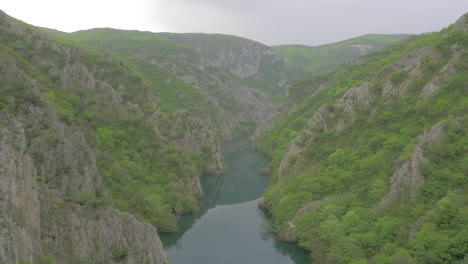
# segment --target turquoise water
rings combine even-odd
[[[224,149],[224,156],[227,166],[227,172],[225,176],[213,175],[206,175],[202,177],[201,181],[206,197],[200,204],[200,213],[183,216],[179,224],[179,231],[173,234],[160,234],[170,260],[177,264],[228,264],[232,263],[257,264],[265,263],[272,264],[303,264],[311,262],[306,251],[293,244],[281,242],[275,239],[273,235],[267,232],[262,224],[267,217],[258,207],[258,203],[262,194],[267,190],[268,178],[261,174],[261,169],[267,165],[268,160],[255,150],[254,146],[250,141],[243,139],[226,143]]]

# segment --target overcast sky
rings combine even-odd
[[[468,0],[82,0],[78,1],[56,0],[1,0],[0,9],[14,17],[34,25],[52,28],[68,32],[99,27],[107,27],[153,31],[222,33],[240,36],[256,40],[269,45],[288,44],[296,44],[315,45],[334,42],[370,33],[407,33],[414,34],[437,31],[455,21],[464,13],[468,11]]]

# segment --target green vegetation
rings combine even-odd
[[[113,253],[113,259],[118,262],[122,261],[126,258],[128,254],[126,249],[124,248],[120,248],[122,249],[115,250]]]
[[[208,114],[213,112],[213,106],[198,89],[178,78],[161,67],[151,62],[157,60],[166,60],[174,62],[180,60],[191,62],[197,60],[195,52],[187,47],[163,38],[156,37],[154,33],[134,31],[126,31],[106,28],[81,31],[70,34],[55,31],[47,30],[57,41],[64,42],[64,39],[75,45],[86,44],[84,47],[87,51],[97,51],[90,47],[105,49],[116,54],[119,61],[120,66],[124,65],[132,70],[136,73],[133,77],[136,81],[143,82],[151,86],[153,93],[157,96],[160,109],[164,112],[170,114],[183,109],[187,109],[194,114],[201,113]],[[111,81],[117,83],[121,81],[119,69],[114,69]],[[126,99],[134,94],[131,90],[123,97]],[[94,60],[94,64],[99,63]]]
[[[243,85],[250,87],[263,94],[276,103],[282,102],[285,93],[285,86],[279,84],[285,79],[290,81],[306,75],[300,70],[288,68],[280,56],[263,54],[257,58],[257,54],[253,57],[249,54],[242,54],[244,47],[255,49],[269,49],[262,44],[239,37],[219,34],[207,34],[189,33],[185,34],[165,33],[158,33],[118,30],[105,28],[80,31],[68,34],[51,30],[46,30],[52,35],[104,49],[128,58],[136,59],[148,65],[143,67],[149,69],[149,64],[163,65],[162,67],[171,68],[171,73],[181,76],[192,75],[197,77],[197,84],[212,88],[214,81],[219,81],[228,87]],[[240,76],[231,72],[232,68],[236,72],[239,63],[225,62],[227,54],[236,54],[240,56],[229,60],[237,60],[256,65],[256,60],[260,59],[257,73],[247,77]],[[199,65],[206,65],[210,61],[206,68],[201,70]],[[227,96],[223,94],[217,94],[218,99]],[[238,111],[229,107],[228,111]],[[178,97],[172,97],[173,101]]]
[[[335,69],[341,64],[349,61],[358,56],[374,52],[391,44],[409,37],[409,35],[384,35],[371,34],[335,43],[312,47],[299,45],[289,45],[275,46],[274,49],[281,55],[289,59],[296,66],[307,69],[315,74],[327,72]],[[356,45],[361,45],[360,47]]]
[[[192,109],[194,114],[211,111],[210,106],[194,88],[155,66],[146,64],[137,60],[130,61],[120,57],[115,57],[94,48],[59,39],[51,40],[35,29],[28,29],[24,35],[16,34],[0,26],[0,55],[7,60],[14,60],[18,68],[35,80],[38,88],[34,90],[24,78],[15,82],[1,82],[0,87],[2,93],[1,110],[16,114],[24,114],[31,113],[31,107],[52,107],[61,121],[75,128],[84,134],[96,157],[99,171],[104,177],[105,185],[111,196],[98,191],[94,193],[80,193],[67,197],[67,201],[86,206],[100,207],[113,206],[133,214],[141,220],[149,222],[161,230],[171,231],[176,230],[177,214],[197,210],[197,200],[199,193],[189,193],[188,189],[194,178],[201,174],[207,160],[213,155],[206,149],[202,154],[184,153],[176,146],[174,141],[157,133],[158,123],[154,118],[161,120],[170,118],[171,114],[183,108]],[[98,85],[88,85],[85,74],[80,75],[72,84],[61,79],[57,69],[72,64],[86,68]],[[43,152],[52,151],[59,144],[56,132],[47,127],[41,127],[42,131],[33,131],[37,135],[43,135],[47,148]],[[44,155],[42,151],[30,153],[37,166],[43,166]],[[55,184],[54,175],[41,175],[37,180],[49,184]],[[57,174],[68,173],[70,168],[65,166],[57,170]],[[65,46],[72,55],[68,62],[66,52]],[[177,95],[182,95],[186,100],[176,101]],[[42,43],[40,48],[34,48],[36,42]],[[168,128],[162,127],[158,131],[166,132]]]
[[[106,28],[97,29],[74,32],[75,33],[64,35],[59,35],[63,38],[72,40],[77,42],[104,49],[123,55],[130,55],[138,52],[143,57],[149,57],[155,59],[159,59],[172,56],[186,56],[186,60],[194,59],[195,55],[194,51],[184,46],[172,41],[162,38],[156,37],[154,33],[148,33],[137,31],[129,31]]]
[[[157,95],[159,104],[162,111],[170,114],[182,109],[189,109],[191,114],[197,115],[198,114],[203,113],[210,116],[215,110],[214,106],[200,92],[191,85],[172,75],[158,66],[136,59],[130,59],[127,65],[131,65],[133,69],[141,73],[145,82],[151,86],[155,95]]]
[[[74,195],[70,196],[65,199],[66,201],[71,202],[78,204],[82,206],[91,206],[95,208],[102,208],[110,205],[110,201],[106,200],[106,198],[105,197],[101,197],[101,193],[96,193],[96,194],[88,192],[84,192],[86,193],[78,193]]]
[[[55,258],[51,255],[47,255],[37,260],[32,262],[32,263],[24,261],[21,261],[18,263],[23,264],[55,264]]]
[[[157,36],[180,44],[186,47],[189,47],[196,50],[201,49],[202,55],[210,58],[214,58],[225,50],[233,50],[241,48],[243,43],[250,40],[243,38],[235,36],[219,34],[191,33],[185,33],[181,34],[177,33],[156,33]]]
[[[468,37],[466,33],[454,30],[452,26],[439,32],[410,38],[402,43],[394,44],[373,54],[365,56],[359,64],[343,66],[333,72],[301,81],[291,88],[286,106],[293,110],[285,115],[274,128],[261,135],[257,143],[259,148],[273,158],[269,171],[273,182],[265,196],[264,205],[272,213],[272,225],[279,238],[297,241],[302,246],[312,251],[316,260],[328,263],[461,263],[467,260],[468,244],[467,236],[468,224],[468,169],[467,165],[468,98],[466,92],[468,85],[467,53]],[[423,145],[423,153],[429,162],[421,164],[421,173],[425,180],[414,192],[420,194],[410,197],[404,186],[397,186],[403,193],[389,204],[381,203],[390,188],[392,174],[411,158],[419,136],[439,122],[443,122],[443,137],[432,145]],[[412,53],[424,47],[430,47],[442,58],[435,60],[428,57],[422,59],[422,73],[418,76],[411,76],[408,72],[392,68],[391,64],[408,54]],[[359,86],[369,82],[371,100],[369,105],[353,104],[354,118],[336,102],[351,88]],[[430,97],[420,96],[423,87],[433,79],[453,55],[454,46],[460,48],[462,52],[452,65],[456,71],[440,85],[441,89]],[[298,135],[302,136],[296,143],[303,151],[289,158],[289,165],[282,169],[282,177],[278,178],[279,165],[291,143]],[[320,106],[325,117],[308,133],[302,134],[309,119],[318,113]],[[395,95],[383,95],[383,87],[386,80],[396,87],[408,84],[407,88]],[[296,215],[299,210],[314,201],[318,201],[312,209]],[[343,122],[347,124],[341,129],[334,129]],[[291,227],[288,221],[294,221],[295,228]],[[326,89],[318,90],[321,85]]]

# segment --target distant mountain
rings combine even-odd
[[[411,36],[403,34],[394,35],[370,34],[339,42],[317,46],[291,45],[286,45],[274,46],[273,49],[281,55],[285,57],[296,66],[309,70],[313,74],[323,73],[334,69],[344,62],[349,61],[358,56],[369,54],[385,47],[395,42],[398,42]]]
[[[186,33],[185,34],[171,33],[157,33],[158,36],[163,37],[191,48],[197,52],[203,59],[203,65],[215,65],[245,81],[247,85],[254,87],[259,91],[265,94],[275,102],[279,102],[286,92],[286,88],[292,84],[294,80],[298,79],[306,76],[305,72],[291,64],[281,56],[279,56],[272,48],[258,42],[235,36],[216,34]]]
[[[189,80],[202,89],[210,85],[210,79],[214,78],[230,87],[226,92],[233,93],[241,86],[265,95],[275,103],[281,102],[286,92],[286,88],[299,78],[306,76],[304,71],[290,64],[288,60],[277,54],[272,48],[260,43],[240,37],[217,34],[208,34],[188,33],[184,34],[170,33],[158,33],[109,29],[92,29],[64,35],[63,32],[51,32],[58,36],[89,45],[105,49],[114,53],[142,60],[152,64],[156,64],[166,69],[185,80]]]

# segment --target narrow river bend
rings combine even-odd
[[[176,264],[263,264],[307,264],[311,262],[306,251],[293,244],[281,242],[275,239],[273,235],[267,232],[263,226],[266,216],[258,207],[258,203],[268,184],[268,178],[261,174],[261,169],[267,165],[268,160],[254,149],[253,143],[246,139],[241,139],[227,142],[224,147],[224,156],[227,167],[227,172],[225,176],[209,175],[202,176],[201,182],[206,197],[200,204],[201,209],[199,213],[183,216],[179,224],[179,231],[172,234],[161,234],[161,238],[170,259]]]

